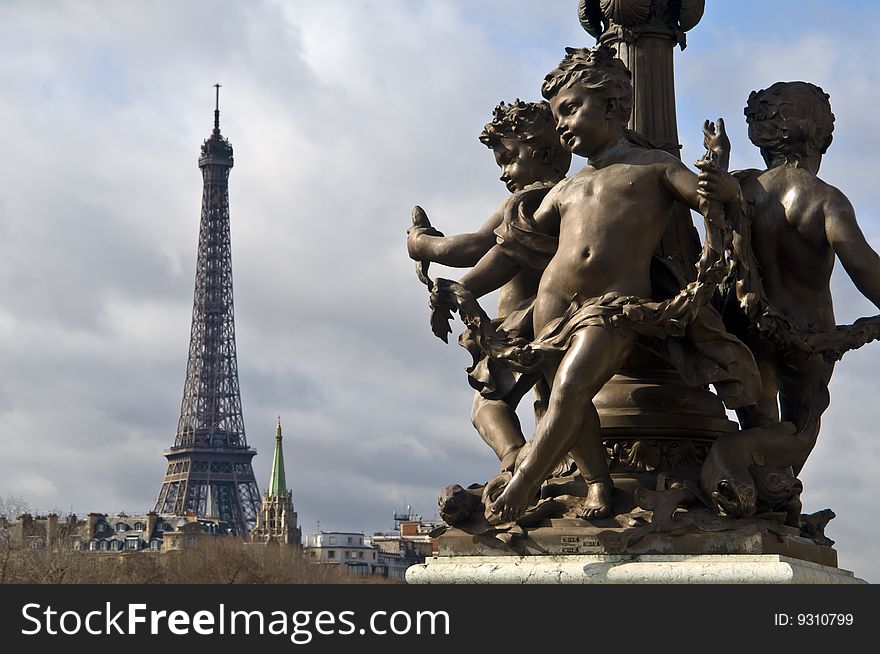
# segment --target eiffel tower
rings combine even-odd
[[[173,447],[163,453],[169,463],[155,506],[156,513],[170,515],[194,513],[197,517],[219,519],[236,535],[247,536],[255,523],[261,501],[251,462],[257,451],[247,445],[241,406],[235,341],[228,196],[228,174],[233,165],[233,150],[228,140],[221,135],[219,121],[219,87],[217,83],[213,133],[203,144],[198,164],[203,173],[203,189],[191,333],[187,369],[179,421]]]

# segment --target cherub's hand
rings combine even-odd
[[[408,255],[413,259],[419,261],[432,259],[433,252],[428,240],[423,237],[441,237],[444,235],[431,225],[425,212],[420,206],[414,206],[412,214],[412,226],[407,229],[407,247]]]
[[[723,203],[734,202],[740,198],[740,188],[737,181],[732,175],[713,163],[705,160],[699,160],[695,165],[700,171],[698,178],[697,193],[708,200]]]
[[[704,136],[703,144],[709,154],[707,158],[721,167],[726,170],[728,166],[731,148],[730,140],[727,136],[723,118],[718,118],[715,124],[707,119],[704,123],[702,129]]]
[[[531,344],[525,342],[520,343],[516,343],[509,356],[509,362],[515,369],[524,372],[536,369],[543,362],[543,352],[532,348]],[[516,339],[520,341],[525,339]]]

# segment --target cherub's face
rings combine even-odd
[[[540,181],[547,176],[548,167],[541,157],[532,147],[522,140],[507,138],[501,138],[500,143],[493,148],[496,161],[501,171],[500,179],[511,193],[519,191],[533,183]]]
[[[596,155],[607,144],[609,119],[607,102],[596,92],[576,84],[563,89],[550,100],[550,106],[557,123],[557,130],[565,147],[574,154],[585,157]]]

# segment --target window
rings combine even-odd
[[[347,539],[347,541],[350,545],[352,542],[352,537],[349,536]]]
[[[364,553],[362,552],[358,552],[358,557],[359,559],[363,559],[364,557]]]
[[[335,551],[333,550],[328,550],[327,554],[327,558],[330,559],[335,559]]]
[[[336,540],[334,536],[330,536],[329,539],[329,544],[332,545],[336,544]]]

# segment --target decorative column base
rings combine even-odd
[[[413,566],[406,570],[406,581],[411,584],[863,584],[867,582],[854,576],[850,571],[775,554],[745,555],[739,554],[689,555],[605,555],[489,556],[443,556],[430,558],[426,563]]]

